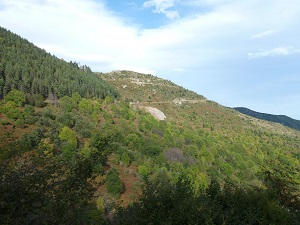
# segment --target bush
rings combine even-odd
[[[85,128],[81,130],[80,129],[79,134],[84,138],[90,138],[92,135],[91,131],[88,129]]]
[[[121,156],[121,160],[125,166],[129,166],[131,160],[129,156],[126,152],[123,152]]]
[[[68,113],[63,113],[58,119],[58,121],[64,125],[65,126],[72,128],[74,126],[75,122],[72,116],[72,114],[67,112]]]
[[[67,96],[65,96],[61,98],[59,104],[62,109],[66,112],[71,112],[75,106],[76,106],[74,101],[71,97]]]
[[[3,126],[10,125],[11,123],[9,121],[5,120],[0,120],[0,121]]]
[[[24,117],[25,123],[29,124],[33,124],[37,121],[37,117],[35,117],[35,114],[34,107],[30,105],[25,105],[24,110]]]
[[[107,171],[106,184],[107,191],[114,197],[117,198],[119,198],[120,195],[123,191],[123,184],[120,178],[116,169],[114,168],[112,168]]]
[[[26,102],[30,105],[41,108],[45,106],[46,105],[44,101],[44,97],[40,94],[26,94]]]
[[[68,144],[64,144],[62,147],[62,153],[63,157],[70,159],[74,156],[75,152],[72,146]]]
[[[0,112],[6,115],[9,119],[16,120],[21,117],[22,114],[19,109],[15,102],[11,101],[8,101],[0,107]]]
[[[97,164],[93,167],[93,172],[97,174],[103,174],[103,166],[99,163]]]
[[[43,111],[42,116],[42,117],[46,118],[50,118],[51,120],[55,120],[56,118],[55,114],[53,113],[51,109],[47,108]]]
[[[161,152],[161,148],[157,145],[151,145],[149,146],[148,146],[142,149],[142,153],[145,155],[154,157],[152,156],[158,156],[160,153]]]
[[[15,89],[11,90],[4,98],[4,101],[7,102],[11,101],[18,105],[18,106],[22,106],[26,101],[26,99],[25,95],[21,92]]]

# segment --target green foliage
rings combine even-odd
[[[100,217],[104,219],[105,215],[105,207],[103,198],[99,197],[98,197],[96,201],[96,206],[99,211]]]
[[[65,113],[62,113],[58,119],[58,121],[64,125],[65,126],[72,128],[74,126],[75,122],[75,121],[71,113],[67,112],[63,112]]]
[[[81,96],[78,92],[76,92],[72,94],[72,98],[75,104],[78,104],[82,97]]]
[[[29,105],[25,105],[24,110],[23,117],[24,115],[24,122],[28,124],[34,124],[37,120],[36,116],[35,115],[35,111],[33,106]]]
[[[1,143],[0,160],[0,212],[1,224],[89,224],[106,224],[106,220],[103,216],[103,209],[99,208],[100,204],[93,204],[93,195],[95,191],[93,184],[93,179],[95,168],[104,170],[102,163],[105,162],[107,155],[104,150],[108,147],[108,141],[106,137],[102,137],[97,149],[93,148],[88,157],[83,157],[73,150],[72,157],[60,157],[60,155],[55,156],[56,145],[48,142],[52,139],[45,139],[44,135],[48,135],[44,130],[38,129],[24,136],[21,140],[14,140],[3,147],[3,136],[0,136]]]
[[[112,168],[108,170],[106,176],[106,186],[107,190],[113,197],[118,198],[123,191],[123,184],[118,174],[118,171],[114,168]]]
[[[300,209],[300,182],[294,179],[293,175],[299,172],[299,168],[295,168],[295,167],[285,160],[285,156],[281,155],[273,160],[260,172],[266,184],[269,189],[273,190],[273,194],[277,196],[278,199],[284,207],[288,208],[291,210],[296,210]],[[300,212],[298,218],[300,221]]]
[[[96,164],[93,168],[93,172],[98,175],[101,174],[103,174],[104,170],[103,165],[102,167],[101,163]]]
[[[75,101],[73,100],[74,99],[68,96],[62,96],[64,97],[60,98],[59,104],[63,109],[66,112],[71,112],[76,105]]]
[[[34,116],[35,111],[33,106],[29,105],[25,105],[24,110],[24,115],[27,116]]]
[[[90,147],[85,145],[82,149],[81,147],[80,154],[80,155],[86,158],[89,158],[91,154],[91,149],[89,148]]]
[[[85,128],[83,128],[83,129],[79,131],[79,134],[84,138],[90,138],[92,135],[91,131],[89,129]]]
[[[4,126],[12,124],[9,122],[10,121],[5,120],[1,120],[1,124]]]
[[[52,157],[45,158],[43,155],[28,155],[24,159],[13,162],[8,162],[0,164],[0,210],[1,224],[81,224],[93,224],[97,221],[91,221],[89,215],[91,208],[95,207],[90,202],[93,196],[94,187],[86,180],[90,176],[89,161],[85,160],[77,160],[70,162],[64,161],[60,161]]]
[[[8,101],[4,103],[5,104],[0,105],[0,112],[4,114],[9,118],[13,120],[15,120],[21,117],[21,113],[19,108],[15,102],[11,101]]]
[[[17,106],[21,106],[26,102],[26,98],[24,94],[21,92],[15,89],[13,89],[4,97],[4,101],[6,102],[10,102],[8,101],[14,102]]]
[[[59,137],[62,141],[66,141],[70,146],[72,148],[78,147],[77,146],[77,140],[76,135],[74,131],[68,127],[63,127],[59,135]]]
[[[92,114],[94,110],[92,102],[92,100],[88,99],[83,99],[85,98],[81,99],[78,105],[79,111],[83,113],[90,114]]]
[[[121,160],[121,156],[118,154],[116,154],[113,159],[112,162],[116,165],[118,165],[120,160]]]
[[[140,166],[139,165],[138,170],[139,174],[144,178],[147,178],[149,175],[151,171],[149,167],[149,165],[145,164]]]
[[[234,169],[230,164],[226,163],[220,163],[220,167],[223,173],[227,175],[228,176],[230,176],[234,171]]]
[[[129,156],[126,152],[123,152],[121,156],[121,160],[125,166],[129,166],[130,164],[130,160],[131,160]]]
[[[74,146],[73,146],[69,144],[64,144],[61,146],[61,150],[62,156],[66,158],[67,159],[71,160],[75,155],[75,150]]]
[[[136,134],[133,133],[126,136],[128,137],[125,138],[125,142],[127,145],[129,149],[136,150],[140,150],[142,148],[143,142],[141,138]]]
[[[206,190],[195,195],[191,185],[184,179],[180,178],[176,184],[172,184],[166,174],[162,174],[157,179],[147,182],[143,189],[143,194],[139,202],[135,203],[131,206],[119,210],[115,219],[115,224],[184,224],[226,224],[230,225],[249,224],[298,224],[299,220],[294,215],[297,211],[287,210],[276,201],[276,196],[270,194],[269,190],[257,189],[244,189],[226,183],[223,188],[217,183],[213,181]]]
[[[23,149],[21,150],[25,151],[23,150],[29,151],[33,149],[38,146],[40,142],[44,136],[43,130],[42,130],[39,128],[35,130],[27,134],[28,133],[23,134],[21,139],[20,140]]]
[[[16,89],[28,94],[41,94],[44,98],[48,97],[52,101],[65,96],[72,96],[72,94],[77,92],[83,97],[95,97],[103,99],[107,96],[116,97],[118,96],[117,91],[95,74],[86,66],[79,67],[77,63],[68,63],[61,59],[55,57],[24,39],[0,27],[0,36],[2,39],[0,47],[0,60],[1,64],[0,69],[0,99],[7,95],[10,90]],[[18,105],[23,103],[24,98],[18,100]]]
[[[95,132],[90,139],[90,142],[89,147],[91,150],[91,155],[90,159],[95,161],[94,163],[96,164],[101,163],[102,165],[105,164],[107,155],[111,153],[112,150],[111,147],[112,138],[111,135],[106,135],[102,133],[96,132]],[[98,154],[99,154],[101,161],[98,161],[92,157],[97,153]]]
[[[50,108],[45,108],[47,109],[44,109],[42,113],[42,117],[52,119],[50,120],[55,120],[56,119],[56,115],[54,113]]]
[[[161,153],[162,150],[161,150],[160,146],[156,145],[149,145],[143,148],[142,149],[142,153],[144,154],[152,157],[157,156]]]
[[[46,105],[44,101],[45,100],[43,96],[44,95],[39,94],[35,94],[27,93],[26,96],[26,102],[31,105],[36,107],[40,107],[40,108],[45,106]]]
[[[112,104],[114,100],[112,100],[114,99],[109,96],[107,96],[104,101],[105,101],[106,104]]]

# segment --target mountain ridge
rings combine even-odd
[[[233,109],[239,112],[253,117],[259,119],[272,122],[278,123],[283,125],[297,130],[300,131],[300,120],[297,120],[292,118],[285,115],[273,115],[273,114],[257,112],[253,110],[249,109],[245,107],[234,107]]]
[[[114,87],[121,95],[123,100],[124,100],[135,106],[155,107],[166,114],[168,120],[179,121],[189,121],[189,118],[199,118],[189,125],[194,126],[196,121],[204,127],[208,127],[215,128],[225,123],[229,127],[240,126],[240,124],[244,124],[243,120],[245,119],[255,127],[261,127],[261,129],[267,129],[272,132],[284,134],[293,133],[289,128],[277,123],[272,123],[268,121],[256,121],[243,117],[242,120],[238,120],[239,117],[236,110],[221,105],[213,101],[209,100],[203,96],[195,92],[182,87],[168,80],[166,80],[150,74],[144,74],[132,71],[124,70],[119,70],[106,73],[97,73],[100,77]],[[189,108],[190,113],[185,113],[186,119],[182,118],[182,115],[177,113],[185,108]],[[234,126],[227,123],[233,119],[229,118],[234,115],[235,113]],[[210,122],[217,119],[219,121]],[[243,127],[247,127],[246,123]]]

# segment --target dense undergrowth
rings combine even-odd
[[[77,93],[70,97],[61,98],[58,106],[50,104],[42,108],[36,108],[23,102],[18,106],[19,99],[25,99],[21,92],[13,90],[1,103],[1,150],[0,154],[1,166],[1,211],[7,224],[19,218],[21,224],[28,220],[28,225],[40,221],[44,214],[52,213],[48,220],[61,218],[61,223],[70,224],[92,221],[104,222],[109,218],[118,218],[132,208],[144,217],[144,212],[139,212],[146,206],[133,203],[142,196],[142,203],[148,192],[141,195],[140,186],[145,183],[155,189],[156,179],[163,173],[168,181],[170,191],[183,181],[187,184],[189,197],[185,204],[191,204],[195,201],[202,204],[202,200],[215,182],[226,189],[226,184],[233,184],[232,195],[233,206],[238,208],[236,196],[242,195],[242,201],[252,195],[267,198],[262,203],[254,201],[246,204],[269,204],[274,203],[270,210],[279,210],[288,221],[292,221],[297,211],[292,215],[281,208],[286,202],[280,200],[283,191],[288,204],[297,204],[299,172],[299,161],[294,153],[298,150],[298,139],[267,132],[259,133],[249,130],[239,134],[232,134],[235,139],[231,140],[215,130],[207,129],[195,130],[166,121],[158,121],[142,110],[131,108],[128,102],[116,101],[109,97],[103,100],[83,98]],[[135,188],[128,189],[121,181],[122,173],[130,172],[131,180],[136,180]],[[283,182],[276,194],[276,189],[268,189],[268,180],[272,180],[276,187]],[[117,214],[112,213],[121,205],[130,207]],[[56,214],[65,210],[71,214],[63,219]],[[162,196],[166,190],[158,186],[154,193]],[[182,193],[174,193],[173,201],[180,201]],[[220,223],[212,220],[211,224],[232,224],[223,218]],[[270,220],[268,211],[261,217],[266,221]],[[204,206],[195,204],[190,210],[195,210]],[[223,207],[220,213],[225,215],[229,213]],[[167,213],[178,204],[172,203],[171,209],[166,209]],[[208,198],[209,204],[215,204],[213,199]],[[160,198],[156,204],[166,204],[170,200],[160,203]],[[228,196],[220,189],[220,196]],[[222,200],[217,204],[226,204]],[[202,217],[195,221],[204,221]],[[11,111],[16,111],[11,118]],[[117,201],[122,198],[128,201]],[[212,205],[208,207],[222,207]],[[70,207],[73,204],[77,209]],[[271,177],[266,177],[268,172]],[[59,212],[55,211],[59,207]],[[147,223],[152,223],[150,219]]]

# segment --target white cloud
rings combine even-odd
[[[10,1],[1,2],[0,5],[4,6],[0,14],[1,25],[8,28],[33,42],[37,43],[41,47],[55,55],[68,61],[73,60],[80,61],[89,65],[93,62],[97,62],[102,65],[106,64],[105,68],[109,70],[114,69],[114,65],[118,62],[131,65],[133,61],[138,61],[144,58],[146,46],[139,41],[138,28],[125,25],[123,21],[113,13],[104,8],[104,5],[90,0],[67,0],[63,1],[57,0],[49,0],[45,1],[33,0],[28,1],[16,0],[8,0]],[[101,70],[100,66],[97,65],[93,67]]]
[[[154,75],[156,74],[154,70],[149,69],[140,67],[134,65],[130,65],[118,64],[119,63],[111,65],[113,66],[114,70],[126,70],[133,71],[145,74],[149,74]]]
[[[173,68],[172,70],[176,72],[183,72],[186,71],[182,68]]]
[[[250,59],[266,57],[272,57],[287,56],[293,54],[298,54],[300,53],[300,49],[297,49],[293,47],[279,47],[266,51],[262,51],[254,53],[248,53],[248,58]]]
[[[185,68],[200,68],[204,65],[208,66],[222,60],[232,59],[238,55],[244,54],[241,50],[246,44],[246,34],[252,33],[253,27],[257,30],[263,27],[276,27],[277,22],[267,20],[266,25],[261,22],[264,17],[268,18],[278,9],[286,9],[280,4],[273,4],[269,11],[256,12],[255,17],[251,16],[258,10],[251,5],[239,1],[211,0],[206,2],[218,8],[206,14],[197,13],[187,17],[172,21],[168,25],[151,29],[142,29],[138,26],[128,24],[116,14],[106,9],[103,3],[90,0],[67,0],[63,1],[57,0],[42,1],[38,0],[8,0],[1,4],[5,6],[0,13],[0,20],[4,26],[9,27],[26,38],[36,43],[43,43],[44,48],[59,57],[69,60],[80,60],[84,63],[99,62],[99,65],[92,63],[92,68],[102,70],[100,65],[106,64],[105,69],[115,69],[113,65],[135,65],[140,68],[150,69],[154,71],[171,71],[179,66]],[[143,3],[145,7],[154,7],[158,11],[169,11],[179,0],[150,0]],[[273,29],[262,33],[256,36],[269,35],[280,29]],[[285,24],[284,19],[289,23],[289,18],[282,17],[280,21]],[[256,57],[255,53],[249,53],[249,57]],[[295,14],[291,9],[288,16]]]
[[[279,32],[279,30],[268,30],[266,31],[265,31],[261,33],[253,35],[252,38],[255,39],[264,38],[265,37],[273,34]]]
[[[179,17],[179,13],[177,11],[167,10],[163,12],[169,19],[174,19]]]
[[[193,87],[195,91],[223,104],[235,101],[239,93],[233,84],[247,74],[269,74],[267,70],[279,65],[268,64],[263,65],[261,71],[257,72],[256,60],[248,60],[245,56],[249,51],[248,58],[284,56],[299,53],[299,46],[300,32],[298,28],[300,19],[300,5],[297,0],[284,1],[280,0],[273,0],[269,5],[258,0],[245,1],[233,0],[144,0],[144,6],[175,19],[151,29],[145,29],[120,16],[121,12],[116,13],[106,8],[104,0],[0,0],[0,16],[1,26],[9,29],[50,52],[58,57],[63,58],[67,61],[78,61],[89,66],[95,71],[107,71],[125,69],[154,74],[172,80],[175,76],[178,83],[187,87]],[[178,15],[183,4],[185,8],[192,4],[191,14]],[[256,92],[254,84],[249,90],[249,98]],[[202,6],[208,6],[209,10],[203,12]],[[158,18],[153,15],[149,20]],[[290,57],[285,60],[290,60],[297,57]],[[298,65],[297,61],[289,64]],[[138,5],[138,1],[130,0]],[[298,72],[297,68],[291,68]],[[284,46],[277,48],[273,46]],[[139,22],[138,17],[135,21]]]
[[[148,0],[143,3],[143,7],[148,8],[154,7],[155,8],[154,12],[156,13],[160,13],[164,14],[170,19],[174,19],[179,17],[179,14],[177,10],[170,10],[171,7],[172,9],[175,5],[175,2],[179,0]]]
[[[37,46],[47,51],[48,52],[53,53],[53,52],[57,53],[64,54],[64,50],[63,47],[60,46],[56,44],[52,44],[46,43],[45,44],[41,43],[36,43]]]

